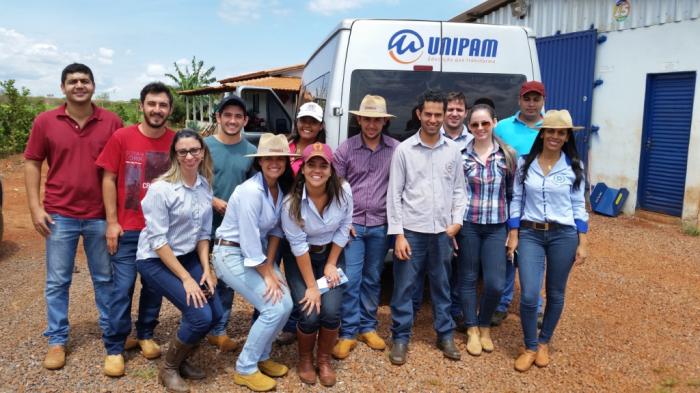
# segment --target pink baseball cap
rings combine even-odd
[[[304,163],[308,162],[311,158],[315,157],[319,157],[323,158],[326,162],[330,164],[332,163],[333,155],[332,149],[327,145],[323,143],[317,142],[313,144],[306,147],[303,151],[302,155]]]

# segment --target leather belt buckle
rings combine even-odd
[[[329,245],[330,244],[326,244],[324,245],[309,245],[309,252],[319,254],[319,253],[323,253],[328,249]]]
[[[240,247],[240,245],[238,242],[230,241],[220,238],[215,240],[215,245],[221,246],[225,246]]]

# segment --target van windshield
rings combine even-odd
[[[467,106],[471,107],[478,98],[489,98],[494,102],[498,120],[512,116],[518,109],[518,95],[520,87],[526,80],[525,75],[508,74],[462,73],[383,70],[356,70],[352,73],[351,82],[349,109],[354,110],[358,108],[363,97],[368,94],[379,95],[386,99],[388,112],[397,118],[392,118],[386,132],[396,139],[403,140],[413,134],[421,126],[414,114],[420,96],[428,89],[440,91],[446,94],[451,91],[462,91],[467,98]],[[351,115],[348,125],[348,138],[357,134],[361,131],[355,117]]]

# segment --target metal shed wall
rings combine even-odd
[[[530,0],[530,7],[526,16],[522,19],[512,16],[510,4],[502,7],[478,19],[476,23],[528,26],[540,37],[554,35],[558,32],[567,33],[588,30],[592,24],[599,33],[620,30],[631,29],[700,18],[700,0],[631,0],[631,14],[622,22],[616,21],[613,15],[615,0]]]

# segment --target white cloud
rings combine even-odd
[[[165,67],[163,65],[159,64],[148,64],[146,70],[145,75],[149,77],[163,77],[166,72],[167,72]]]
[[[398,0],[310,0],[307,6],[310,11],[326,15],[330,15],[336,13],[364,7],[364,5],[381,3],[388,4],[398,4]]]
[[[100,63],[105,64],[112,64],[112,58],[114,54],[115,51],[112,49],[101,47],[99,48],[98,49],[98,56],[97,58]]]
[[[267,12],[277,16],[283,15],[287,15],[291,12],[288,8],[284,8],[282,4],[279,0],[221,0],[218,14],[222,19],[235,24],[259,20]]]

